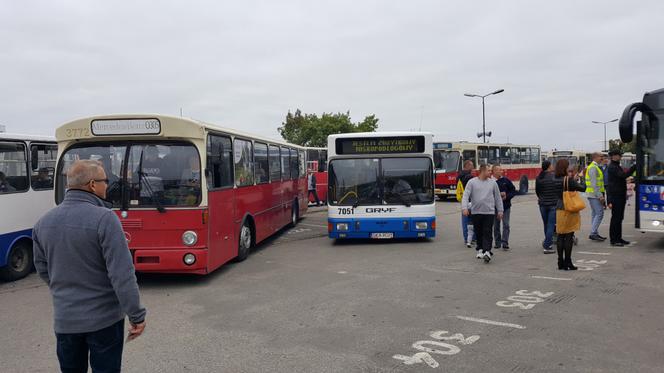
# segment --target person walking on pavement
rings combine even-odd
[[[317,193],[317,182],[315,174],[312,170],[310,170],[308,176],[307,182],[308,186],[308,198],[313,194],[314,197],[316,202],[316,206],[320,206],[321,203]]]
[[[619,247],[631,243],[623,239],[622,234],[622,224],[624,217],[625,207],[627,200],[627,180],[637,168],[634,164],[626,173],[620,163],[622,156],[621,150],[614,150],[608,153],[612,160],[608,170],[607,199],[608,206],[611,210],[610,231],[610,245]]]
[[[494,165],[492,174],[496,179],[502,200],[503,207],[502,232],[501,231],[501,220],[496,218],[494,225],[494,239],[495,243],[494,248],[498,249],[502,247],[505,251],[509,250],[510,221],[511,201],[517,194],[516,189],[511,180],[503,176],[503,169],[498,165]]]
[[[468,182],[464,191],[462,202],[462,209],[465,216],[472,216],[473,223],[477,240],[477,252],[476,257],[489,262],[493,255],[491,250],[492,232],[495,218],[503,219],[503,204],[498,185],[495,181],[489,179],[489,173],[487,165],[483,164],[479,168],[479,175]]]
[[[604,198],[605,189],[604,174],[599,165],[602,158],[602,153],[596,152],[592,154],[593,162],[587,167],[585,175],[586,191],[587,196],[591,209],[591,230],[589,239],[595,241],[603,241],[607,239],[599,234],[599,228],[604,215],[605,196]]]
[[[456,181],[456,196],[458,201],[462,203],[463,194],[468,181],[473,178],[472,172],[474,165],[471,160],[466,160],[464,163],[464,168],[459,174]],[[463,214],[461,216],[461,223],[464,242],[469,249],[475,239],[474,238],[474,226],[473,228],[471,217]]]
[[[128,341],[139,337],[145,329],[146,309],[142,306],[132,258],[119,218],[108,207],[105,202],[108,179],[101,163],[90,160],[81,160],[74,163],[67,173],[68,190],[62,203],[44,215],[35,225],[33,231],[34,264],[39,275],[47,284],[53,299],[54,327],[57,343],[57,354],[62,372],[88,372],[88,359],[93,372],[121,372],[124,337],[124,318],[128,315],[130,325]]]
[[[544,228],[544,240],[542,244],[544,254],[552,254],[556,252],[553,248],[553,240],[555,232],[556,218],[556,210],[558,199],[554,183],[554,169],[553,164],[548,160],[542,161],[542,170],[536,179],[536,194],[538,198],[538,203]]]
[[[556,229],[558,233],[557,243],[558,265],[558,270],[574,270],[578,269],[573,264],[571,257],[572,250],[574,245],[574,239],[575,231],[580,230],[580,215],[578,212],[569,214],[564,214],[566,213],[563,200],[563,193],[566,191],[577,191],[582,192],[586,191],[586,187],[578,183],[572,178],[568,177],[569,160],[563,158],[557,161],[553,181],[553,187],[557,196],[556,217],[557,224]],[[563,219],[574,219],[574,221],[566,221]]]

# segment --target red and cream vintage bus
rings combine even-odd
[[[475,168],[482,163],[490,165],[499,164],[504,168],[504,176],[514,182],[520,194],[527,194],[530,188],[534,188],[534,182],[541,169],[540,145],[527,145],[457,142],[453,143],[435,142],[434,147],[435,183],[435,194],[442,199],[456,195],[456,180],[466,160],[472,160]]]
[[[289,224],[294,226],[307,209],[306,162],[304,148],[243,133],[190,119],[150,114],[146,115],[120,115],[98,116],[76,120],[59,127],[56,132],[59,150],[56,178],[56,204],[63,200],[67,183],[66,172],[74,161],[86,159],[99,160],[103,165],[109,180],[107,198],[120,219],[138,272],[208,274],[230,260],[244,260],[254,246]]]
[[[328,153],[327,148],[317,147],[306,147],[307,167],[307,171],[313,171],[316,178],[316,188],[318,197],[324,206],[327,200],[328,183],[327,160],[327,155]],[[310,195],[309,202],[311,203],[315,203],[314,197]]]

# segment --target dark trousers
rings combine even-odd
[[[475,234],[477,242],[477,250],[481,250],[483,252],[491,252],[492,238],[495,215],[489,215],[473,214],[472,217],[474,229]]]
[[[572,264],[572,260],[571,255],[574,243],[574,233],[567,233],[565,234],[558,234],[557,242],[558,264],[560,268],[566,265]]]
[[[113,373],[121,371],[122,356],[124,339],[124,319],[106,328],[94,332],[70,334],[64,334],[56,333],[57,345],[57,354],[59,361],[62,373],[88,373],[88,355],[93,373]]]
[[[624,217],[625,208],[626,202],[626,198],[612,198],[611,200],[612,208],[610,224],[610,242],[615,243],[619,242],[623,240],[622,233],[622,224]]]
[[[496,218],[494,224],[494,231],[493,235],[495,242],[495,246],[499,247],[502,245],[509,245],[510,227],[510,223],[511,207],[504,210],[502,221]],[[502,232],[501,229],[501,223],[502,225]]]
[[[308,197],[311,196],[312,193],[315,199],[317,207],[318,206],[320,205],[320,200],[317,194],[317,192],[314,188],[314,190],[309,190],[308,193]]]

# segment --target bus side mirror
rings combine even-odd
[[[634,103],[626,107],[621,116],[619,123],[619,131],[622,142],[627,143],[633,142],[634,134],[634,128],[633,124],[634,118],[637,112],[641,112],[643,116],[644,115],[648,117],[651,121],[656,120],[653,114],[651,109],[646,105],[640,102],[638,103]]]
[[[35,171],[39,169],[39,160],[38,156],[39,154],[39,150],[37,146],[33,146],[31,149],[31,168],[34,172]]]

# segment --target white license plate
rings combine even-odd
[[[393,233],[372,233],[371,236],[372,239],[389,239],[393,238]]]

